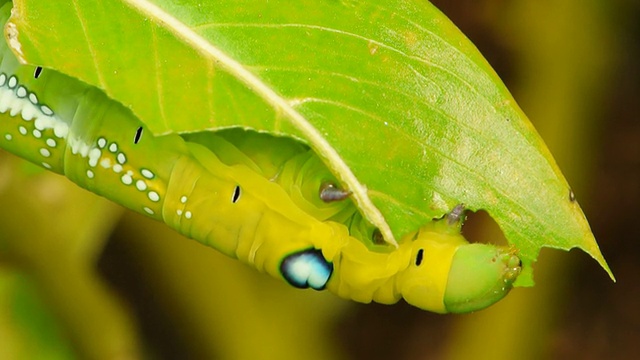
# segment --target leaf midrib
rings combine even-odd
[[[369,197],[365,186],[360,183],[349,167],[335,150],[309,121],[292,107],[287,101],[275,92],[257,77],[238,62],[210,43],[182,22],[157,6],[149,1],[143,0],[123,0],[127,5],[154,21],[161,24],[171,33],[207,57],[215,59],[228,72],[233,75],[263,99],[275,109],[280,109],[294,127],[300,131],[309,141],[317,152],[330,163],[333,169],[348,186],[359,208],[370,222],[380,230],[385,240],[389,243],[398,246],[390,228],[379,209],[375,206]]]

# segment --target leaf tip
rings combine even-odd
[[[579,247],[588,254],[595,260],[597,261],[602,268],[606,271],[610,278],[614,283],[617,281],[613,273],[604,257],[601,252],[595,240],[588,245],[589,246]]]

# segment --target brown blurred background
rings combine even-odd
[[[619,282],[613,284],[596,262],[580,251],[563,252],[544,249],[536,268],[536,287],[514,290],[505,300],[486,310],[471,315],[447,316],[430,314],[401,303],[394,306],[363,305],[341,300],[329,294],[295,290],[173,233],[164,226],[121,209],[74,186],[62,178],[35,169],[4,153],[0,153],[0,359],[141,358],[295,359],[640,359],[640,230],[635,221],[640,192],[640,2],[629,0],[438,0],[433,2],[459,26],[493,65],[547,143],[576,194],[604,254]],[[474,239],[495,238],[500,232],[487,216],[478,215],[465,226],[465,234]]]

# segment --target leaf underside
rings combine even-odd
[[[532,285],[531,265],[543,246],[567,250],[577,246],[592,255],[611,276],[580,207],[570,196],[570,188],[544,143],[488,63],[464,35],[428,1],[390,0],[382,4],[353,0],[319,2],[308,0],[237,1],[165,0],[123,0],[52,2],[16,0],[8,32],[14,51],[23,61],[59,70],[105,90],[108,95],[129,107],[155,134],[180,133],[239,127],[294,137],[310,145],[353,193],[360,210],[392,242],[435,218],[441,217],[462,202],[471,210],[484,209],[496,220],[510,243],[516,246],[526,268],[516,285]]]

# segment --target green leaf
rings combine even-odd
[[[122,0],[55,2],[17,0],[7,33],[15,53],[25,61],[56,69],[104,89],[108,95],[126,105],[156,134],[192,132],[239,126],[298,138],[311,146],[351,191],[360,210],[392,242],[432,219],[440,217],[462,202],[471,210],[486,209],[519,251],[526,268],[518,285],[532,285],[530,267],[542,246],[562,249],[583,248],[611,275],[579,206],[570,195],[570,188],[540,137],[493,70],[467,38],[430,3],[420,0],[390,0],[378,3],[353,0],[333,1],[274,0],[270,1]]]

